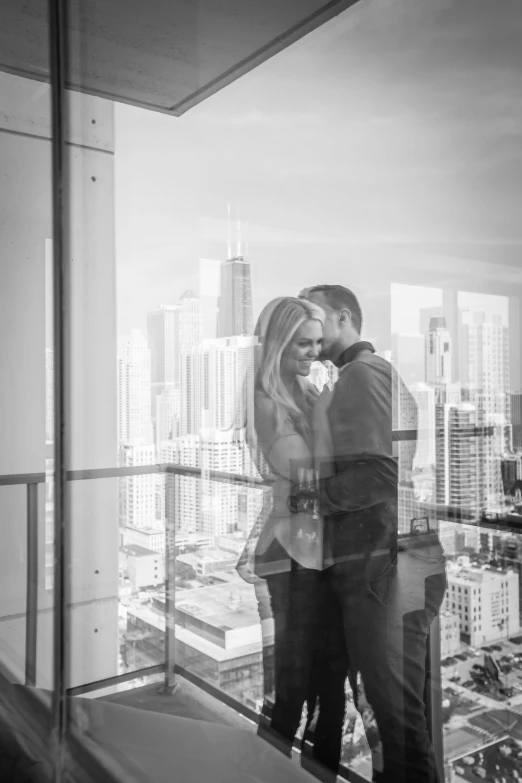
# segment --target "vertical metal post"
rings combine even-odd
[[[175,522],[173,513],[167,513],[165,524],[165,675],[163,687],[160,689],[162,693],[171,694],[175,691],[178,685],[175,672],[176,656],[175,648],[176,640],[175,626],[176,550]],[[165,492],[168,493],[168,483],[170,479],[174,486],[175,478],[173,473],[166,472]]]
[[[49,0],[50,60],[51,86],[52,130],[53,301],[54,397],[54,568],[53,731],[54,783],[61,783],[64,776],[65,737],[67,722],[66,710],[67,664],[67,598],[66,589],[67,559],[66,536],[66,434],[65,430],[66,412],[65,396],[66,392],[66,356],[65,343],[67,332],[67,232],[68,228],[67,213],[66,125],[66,0]]]
[[[428,643],[428,648],[426,672],[427,676],[426,689],[426,699],[428,730],[433,746],[440,779],[444,781],[444,758],[442,700],[441,674],[440,659],[440,623],[438,615],[431,625]]]
[[[36,684],[37,646],[38,596],[38,485],[30,482],[27,486],[27,575],[26,598],[26,628],[25,651],[25,685],[33,688]]]

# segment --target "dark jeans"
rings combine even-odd
[[[428,731],[425,700],[427,642],[430,626],[439,611],[446,588],[444,558],[437,540],[436,544],[400,552],[398,557],[381,576],[371,581],[354,580],[354,570],[349,560],[341,559],[328,570],[329,587],[340,608],[349,662],[349,675],[354,693],[355,706],[362,712],[362,692],[373,713],[378,731],[377,744],[374,731],[366,731],[371,748],[375,781],[382,783],[439,783],[440,779]]]
[[[344,685],[347,673],[347,663],[339,615],[334,619],[332,612],[338,608],[330,599],[327,573],[304,568],[291,559],[288,570],[266,576],[274,625],[274,702],[269,723],[261,718],[259,734],[289,755],[300,722],[304,704],[308,703],[309,723],[313,715],[316,699],[320,704],[314,733],[313,756],[316,762],[331,770],[337,771],[340,756],[345,705]]]

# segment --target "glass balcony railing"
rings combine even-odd
[[[113,702],[124,692],[127,705],[132,704],[131,689],[162,675],[158,693],[173,695],[180,681],[188,682],[254,724],[258,722],[270,675],[270,633],[262,635],[254,589],[233,573],[238,556],[232,552],[219,562],[205,537],[177,533],[174,518],[167,516],[164,529],[133,531],[138,538],[147,535],[154,541],[154,550],[132,543],[121,542],[118,579],[117,612],[112,616],[118,627],[109,636],[118,659],[115,674],[97,680],[78,682],[68,688],[68,696],[110,696]],[[518,624],[518,605],[514,616],[507,595],[498,608],[498,638],[493,645],[476,641],[480,624],[466,637],[469,642],[462,645],[447,619],[462,611],[463,618],[481,611],[480,605],[462,610],[457,604],[466,585],[471,590],[490,574],[507,573],[519,583],[520,561],[515,554],[508,565],[498,545],[448,559],[449,586],[443,610],[431,627],[427,670],[426,703],[430,732],[440,769],[446,769],[446,780],[473,756],[477,766],[491,744],[510,748],[510,742],[516,742],[519,722],[516,711],[522,698],[522,636],[510,633]],[[41,537],[42,529],[39,518],[38,487],[46,483],[46,474],[0,476],[0,486],[23,486],[26,494],[26,603],[23,617],[25,628],[23,649],[12,650],[11,667],[22,683],[31,688],[47,684],[45,657],[50,653],[40,638],[43,616],[50,612]],[[471,511],[455,506],[418,502],[412,523],[456,525],[467,534],[489,540],[510,535],[512,547],[521,546],[522,518],[514,506],[510,513],[475,516]],[[140,480],[144,477],[164,477],[160,490],[169,493],[168,481],[178,477],[258,490],[267,484],[259,478],[210,470],[202,477],[201,469],[181,465],[163,464],[69,472],[68,482]],[[343,753],[344,776],[349,780],[368,779],[370,775],[370,752],[363,734],[359,737],[349,689]],[[412,431],[396,431],[394,439],[406,443]],[[505,571],[507,565],[519,571]]]

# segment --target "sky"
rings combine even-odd
[[[188,286],[198,291],[200,258],[221,259],[227,254],[227,203],[241,218],[243,244],[251,261],[256,313],[271,297],[293,294],[306,285],[337,282],[354,288],[369,311],[368,330],[379,333],[390,325],[385,303],[390,283],[501,292],[521,282],[522,236],[519,219],[522,187],[522,5],[518,0],[363,0],[347,11],[182,116],[174,118],[122,105],[116,105],[115,187],[118,278],[118,325],[120,333],[145,326],[147,311],[161,303],[173,303]],[[207,329],[214,323],[214,312],[207,314]]]

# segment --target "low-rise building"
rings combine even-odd
[[[507,638],[520,630],[519,617],[519,582],[517,573],[487,566],[476,567],[472,566],[464,567],[454,565],[448,568],[448,586],[445,603],[445,609],[459,616],[460,632],[472,646],[479,646],[489,642]]]
[[[454,655],[459,652],[461,642],[460,639],[460,620],[458,615],[452,612],[446,610],[440,612],[440,627],[441,655],[442,659]]]
[[[150,550],[157,553],[165,554],[165,531],[159,528],[151,527],[137,528],[128,524],[125,528],[124,542],[125,546],[131,546],[136,545]]]
[[[208,550],[204,552],[182,554],[178,554],[176,559],[177,573],[182,577],[190,579],[208,577],[216,574],[233,570],[237,564],[238,558],[235,554],[218,550]]]
[[[273,687],[273,677],[270,662],[273,651],[273,623],[271,619],[260,623],[257,601],[253,588],[238,577],[234,583],[210,586],[176,592],[176,661],[185,668],[241,702],[253,705],[263,698],[264,689],[269,693]],[[165,632],[164,599],[154,598],[150,607],[136,606],[128,609],[128,631],[142,634],[144,639],[136,644],[151,664],[163,661]]]
[[[126,565],[127,574],[134,591],[138,591],[146,587],[155,586],[161,584],[165,581],[165,573],[164,560],[163,556],[158,553],[144,547],[137,545],[131,545],[129,546],[121,547],[121,554]]]

